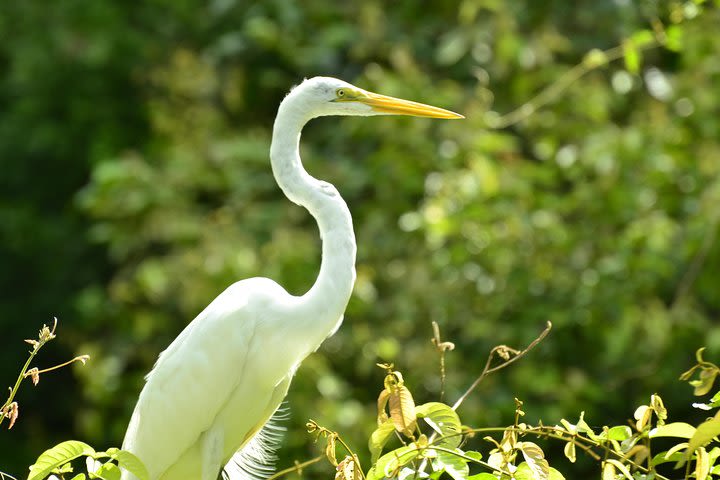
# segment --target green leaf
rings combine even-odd
[[[682,49],[683,41],[683,32],[682,27],[676,25],[672,25],[667,28],[665,32],[665,47],[672,51],[679,51]],[[701,358],[703,348],[696,353],[697,358]]]
[[[392,420],[388,419],[377,428],[371,435],[368,442],[368,447],[371,454],[371,462],[375,463],[379,457],[386,443],[392,436],[395,430],[395,427]]]
[[[622,441],[626,440],[632,436],[632,431],[629,426],[615,426],[608,430],[607,438],[610,440]]]
[[[433,465],[436,470],[443,470],[455,480],[466,480],[469,474],[469,468],[465,459],[457,455],[444,451],[437,451],[437,455],[433,460]],[[460,450],[455,448],[455,451],[461,455],[464,453]]]
[[[694,395],[699,396],[705,395],[712,389],[715,379],[719,373],[717,369],[713,368],[702,368],[700,372],[699,378],[700,379],[688,382],[694,387]]]
[[[649,432],[649,437],[652,438],[661,437],[690,438],[695,434],[696,428],[689,424],[682,422],[675,422],[656,427]]]
[[[368,474],[367,480],[374,480],[369,476],[372,474],[375,480],[393,476],[404,465],[412,461],[420,455],[420,451],[414,443],[391,451],[380,457],[374,466]]]
[[[92,456],[95,452],[92,447],[82,442],[72,440],[61,443],[45,451],[39,456],[34,465],[31,466],[28,480],[40,480],[45,478],[55,469],[81,456]]]
[[[644,29],[633,33],[630,39],[636,46],[641,47],[655,43],[655,36],[651,30]]]
[[[534,477],[534,473],[529,464],[522,462],[518,466],[514,475],[515,480],[537,480],[538,477]],[[565,477],[557,470],[549,466],[549,472],[547,477],[544,477],[550,480],[565,480]],[[489,480],[491,479],[497,480],[497,477],[492,475],[489,477],[485,477]],[[467,479],[470,480],[474,480],[474,476]],[[484,478],[477,480],[486,480]]]
[[[534,480],[548,480],[549,478],[550,468],[542,450],[538,445],[532,442],[520,442],[516,445],[522,453],[524,458],[532,472]]]
[[[477,474],[468,477],[467,480],[499,480],[497,479],[499,478],[492,474],[485,472]]]
[[[417,406],[415,409],[416,414],[419,418],[423,418],[441,437],[433,443],[436,445],[451,449],[456,448],[460,443],[462,439],[461,430],[461,424],[457,413],[449,406],[443,403],[437,402],[430,402]]]
[[[483,456],[480,452],[474,451],[465,451],[464,455],[467,457],[471,458],[479,462],[480,461],[482,460]]]
[[[146,467],[140,459],[135,455],[128,451],[122,450],[116,450],[111,454],[117,461],[120,467],[132,474],[140,480],[149,480],[149,473]]]
[[[576,450],[574,441],[570,441],[572,442],[567,442],[564,448],[564,454],[568,460],[572,463],[575,463],[576,459]]]
[[[633,480],[633,478],[628,468],[624,464],[617,460],[613,459],[609,459],[605,461],[607,462],[605,463],[610,464],[617,468],[628,480]]]
[[[641,52],[632,41],[625,41],[623,44],[625,66],[628,71],[633,74],[638,74],[640,70],[641,58]]]
[[[703,447],[699,447],[696,453],[696,457],[695,476],[696,480],[707,480],[711,466],[707,451]]]
[[[113,463],[109,462],[102,465],[94,474],[98,477],[104,480],[120,480],[121,476],[121,472],[119,467]]]
[[[693,435],[688,442],[689,446],[686,455],[689,458],[698,448],[703,446],[710,442],[715,437],[720,434],[720,411],[715,417],[700,424]]]
[[[86,476],[84,473],[80,473],[76,475],[70,480],[86,480]]]
[[[684,460],[684,454],[680,451],[687,448],[687,444],[688,443],[684,442],[676,445],[669,450],[665,452],[661,452],[654,456],[651,461],[651,465],[656,466],[664,463],[673,462],[679,462]]]

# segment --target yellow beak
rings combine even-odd
[[[365,91],[363,96],[362,94],[353,100],[367,104],[377,112],[385,114],[406,115],[422,117],[427,117],[447,119],[461,119],[466,117],[454,112],[440,108],[420,103],[387,96]]]

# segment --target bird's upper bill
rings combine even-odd
[[[464,116],[448,110],[416,102],[378,94],[360,89],[338,89],[336,102],[357,102],[365,104],[369,106],[376,112],[383,114],[408,115],[412,116],[448,119],[462,119]]]

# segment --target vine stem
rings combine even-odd
[[[508,366],[523,357],[542,341],[549,333],[552,328],[552,323],[548,321],[544,330],[522,351],[513,351],[514,355],[498,365],[491,367],[492,361],[499,352],[508,350],[508,347],[502,346],[497,346],[492,349],[490,354],[487,359],[485,366],[482,372],[470,386],[452,406],[452,410],[457,410],[468,396],[472,393],[486,376]]]
[[[611,62],[622,58],[625,54],[625,45],[619,45],[604,51],[596,50],[591,51],[590,55],[596,54],[595,59],[588,57],[568,70],[556,80],[518,108],[500,116],[486,115],[486,122],[488,127],[494,129],[502,129],[513,125],[529,117],[541,108],[558,98],[563,91],[583,76],[596,69],[605,66]],[[634,46],[638,51],[642,51],[656,48],[663,44],[656,37],[653,42]]]
[[[294,466],[287,468],[277,472],[271,476],[265,480],[274,480],[290,473],[297,472],[301,472],[303,468],[319,462],[324,459],[324,455],[320,455],[316,457],[306,461],[299,463],[296,462]]]

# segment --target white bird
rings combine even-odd
[[[391,114],[453,119],[464,117],[448,110],[368,92],[336,78],[316,77],[307,80],[292,90],[281,103],[274,124],[270,155],[274,178],[290,201],[306,208],[317,221],[322,241],[322,258],[319,276],[309,291],[301,296],[290,295],[278,284],[268,278],[251,278],[234,283],[222,293],[192,321],[160,356],[149,374],[130,421],[122,447],[136,455],[146,464],[151,480],[215,480],[222,474],[228,477],[262,478],[269,475],[280,429],[271,420],[285,396],[292,378],[302,360],[338,329],[354,285],[356,246],[351,215],[346,204],[334,186],[309,175],[302,166],[299,151],[300,130],[312,118],[331,115],[365,116]],[[123,471],[122,480],[134,479],[129,472]]]

